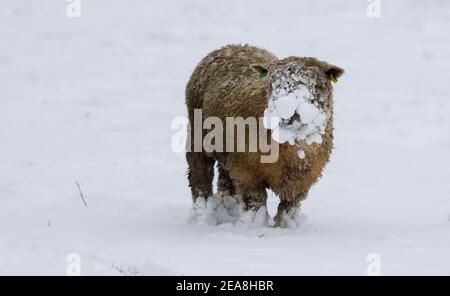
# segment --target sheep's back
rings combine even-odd
[[[225,116],[238,117],[261,116],[267,105],[266,93],[267,85],[267,81],[259,76],[255,71],[251,69],[250,65],[260,63],[262,64],[271,62],[277,59],[273,54],[263,49],[247,45],[228,45],[212,52],[204,58],[195,69],[187,86],[186,94],[188,109],[201,108],[203,112],[204,117],[208,116],[227,117]]]

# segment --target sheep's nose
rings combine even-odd
[[[283,118],[282,123],[284,126],[288,126],[294,124],[294,122],[300,122],[300,117],[297,113],[293,113],[295,114],[288,119],[284,119]]]

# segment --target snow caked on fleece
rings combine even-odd
[[[313,143],[321,144],[327,123],[331,115],[320,106],[319,102],[324,102],[327,98],[318,97],[315,88],[316,80],[313,72],[306,69],[301,69],[292,64],[288,64],[286,68],[278,69],[274,74],[274,79],[271,85],[271,94],[268,102],[268,106],[264,113],[264,127],[272,130],[272,138],[281,144],[287,142],[293,146],[299,141],[305,141],[309,146]],[[299,149],[298,155],[302,160],[305,156],[305,152]]]

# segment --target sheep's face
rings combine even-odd
[[[321,143],[321,135],[325,134],[325,129],[328,121],[331,117],[332,109],[332,87],[331,82],[335,82],[344,72],[342,68],[311,58],[304,58],[291,57],[277,61],[271,64],[261,65],[252,65],[252,68],[259,73],[261,79],[268,79],[268,106],[264,114],[264,118],[277,118],[279,120],[265,126],[274,130],[274,134],[280,136],[276,140],[282,143],[288,141],[292,143],[304,140],[309,144],[314,142]]]

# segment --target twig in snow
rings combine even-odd
[[[260,235],[256,238],[260,238],[264,236],[266,234],[264,234],[264,233]]]
[[[133,267],[129,267],[126,269],[120,266],[116,266],[113,262],[112,264],[112,268],[118,272],[120,274],[124,276],[130,275],[131,276],[136,276],[140,273],[139,272],[133,265]]]
[[[87,204],[82,191],[79,183],[78,182],[77,180],[75,183],[78,189],[82,200],[85,206],[86,208],[87,206]]]

